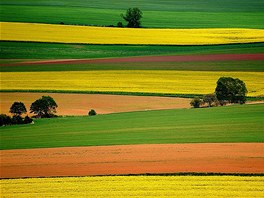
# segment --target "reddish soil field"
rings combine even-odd
[[[18,63],[0,64],[0,66],[8,65],[10,66],[14,65],[15,66],[19,65],[50,64],[79,64],[100,63],[114,63],[135,62],[181,62],[202,61],[217,61],[238,60],[264,60],[264,54],[213,54],[211,55],[187,55],[165,56],[150,56],[138,57],[116,58],[112,58],[90,59],[62,59],[52,60],[30,61],[22,62]]]
[[[1,178],[37,177],[60,176],[75,176],[98,175],[121,174],[165,173],[190,172],[195,172],[234,173],[264,173],[264,143],[207,143],[205,144],[184,144],[138,145],[111,146],[54,148],[42,149],[3,150],[0,152],[1,162]]]
[[[95,109],[97,113],[101,114],[105,114],[119,112],[141,111],[148,110],[168,109],[185,108],[190,108],[190,99],[166,97],[138,96],[107,95],[95,94],[80,94],[46,93],[0,93],[0,97],[1,101],[0,106],[0,113],[8,114],[9,110],[14,101],[19,101],[23,102],[26,106],[28,112],[31,104],[37,99],[44,95],[48,95],[54,98],[54,99],[58,105],[57,112],[58,115],[86,115],[90,109]]]

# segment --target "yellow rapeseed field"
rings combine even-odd
[[[219,72],[197,71],[172,71],[130,70],[112,70],[103,71],[73,71],[51,72],[4,72],[0,73],[1,77],[1,90],[45,90],[90,91],[119,92],[134,92],[157,93],[198,94],[202,94],[213,93],[215,89],[217,80],[223,76],[227,76],[241,79],[245,82],[249,92],[247,96],[264,96],[264,72]]]
[[[240,43],[264,42],[264,30],[260,29],[227,28],[194,29],[152,29],[120,28],[98,27],[81,26],[59,25],[26,23],[1,22],[1,40],[16,41],[25,41],[48,42],[73,43],[105,44],[145,44],[168,45],[194,45],[217,44]]]
[[[40,197],[105,197],[109,198],[116,197],[169,197],[208,197],[212,198],[217,197],[264,197],[264,177],[224,176],[104,176],[99,177],[81,177],[59,178],[45,178],[23,179],[0,180],[2,191],[2,197],[22,197],[20,198]]]

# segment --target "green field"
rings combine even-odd
[[[115,1],[111,0],[91,1],[83,1],[79,0],[75,1],[63,0],[53,1],[35,0],[1,0],[0,15],[1,21],[30,22],[50,23],[55,24],[62,22],[66,24],[91,25],[105,26],[112,25],[116,25],[118,21],[122,21],[120,14],[130,7],[139,7],[143,12],[142,26],[146,27],[179,28],[197,28],[222,27],[233,28],[237,27],[242,28],[264,28],[263,20],[264,16],[263,7],[264,9],[264,2],[257,0],[224,0],[220,1],[212,0],[169,0],[163,1],[133,0]]]
[[[24,42],[5,42],[1,41],[0,44],[1,45],[0,52],[0,59],[51,59],[74,58],[76,59],[81,58],[93,58],[116,57],[141,56],[162,55],[176,55],[199,54],[223,54],[264,53],[264,43],[246,44],[215,45],[203,46],[165,46],[131,45],[91,45],[69,44],[63,44]],[[2,62],[6,60],[1,60]]]
[[[35,120],[35,125],[19,125],[15,126],[1,127],[1,149],[38,148],[46,148],[72,146],[86,146],[109,145],[138,144],[171,143],[191,143],[236,142],[264,142],[264,138],[263,134],[264,128],[263,124],[264,114],[264,104],[260,105],[238,105],[225,107],[194,109],[166,110],[114,114],[106,115],[100,115],[93,117],[67,117],[51,119],[43,119]]]

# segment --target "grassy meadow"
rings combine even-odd
[[[262,22],[264,15],[263,10],[264,2],[257,0],[224,0],[220,1],[204,0],[176,0],[167,0],[165,4],[163,1],[134,0],[132,1],[126,0],[117,2],[112,0],[108,1],[104,0],[100,1],[83,1],[79,0],[74,2],[67,0],[47,1],[41,0],[37,1],[29,0],[1,0],[0,15],[1,21],[18,22],[31,22],[55,24],[62,22],[66,24],[87,25],[106,26],[111,25],[115,25],[120,21],[124,22],[120,16],[120,14],[125,12],[128,7],[138,7],[143,10],[143,18],[142,23],[143,27],[168,28],[262,28],[264,27]]]
[[[60,147],[79,146],[120,145],[129,144],[148,144],[183,143],[246,142],[264,142],[263,133],[264,104],[258,105],[241,105],[213,108],[191,109],[151,111],[101,115],[93,117],[83,116],[85,117],[64,117],[52,119],[41,119],[35,120],[33,125],[21,125],[6,127],[2,128],[0,133],[1,143],[1,149],[44,148]]]
[[[79,58],[95,58],[118,57],[140,56],[163,55],[182,55],[205,54],[233,54],[264,53],[264,43],[240,44],[218,45],[192,46],[177,46],[165,45],[161,46],[149,45],[96,45],[74,44],[52,43],[23,42],[7,42],[1,41],[0,44],[1,45],[0,52],[0,64],[6,59],[56,59]]]

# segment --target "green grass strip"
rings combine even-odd
[[[145,144],[187,143],[221,143],[228,142],[232,143],[245,142],[264,142],[264,138],[263,134],[264,128],[263,122],[264,116],[264,104],[256,105],[238,105],[212,108],[192,109],[164,110],[126,113],[120,113],[104,115],[99,115],[92,117],[85,116],[79,117],[64,117],[49,119],[40,119],[34,120],[35,124],[31,125],[18,125],[2,127],[0,134],[1,142],[0,149],[45,148],[60,147],[83,146],[118,145]]]
[[[45,43],[31,42],[15,42],[1,41],[0,56],[1,59],[67,59],[94,58],[119,57],[141,56],[162,55],[173,55],[208,54],[233,54],[256,53],[264,53],[264,43],[240,44],[216,45],[194,46],[167,46],[133,45],[96,45],[74,44]]]

